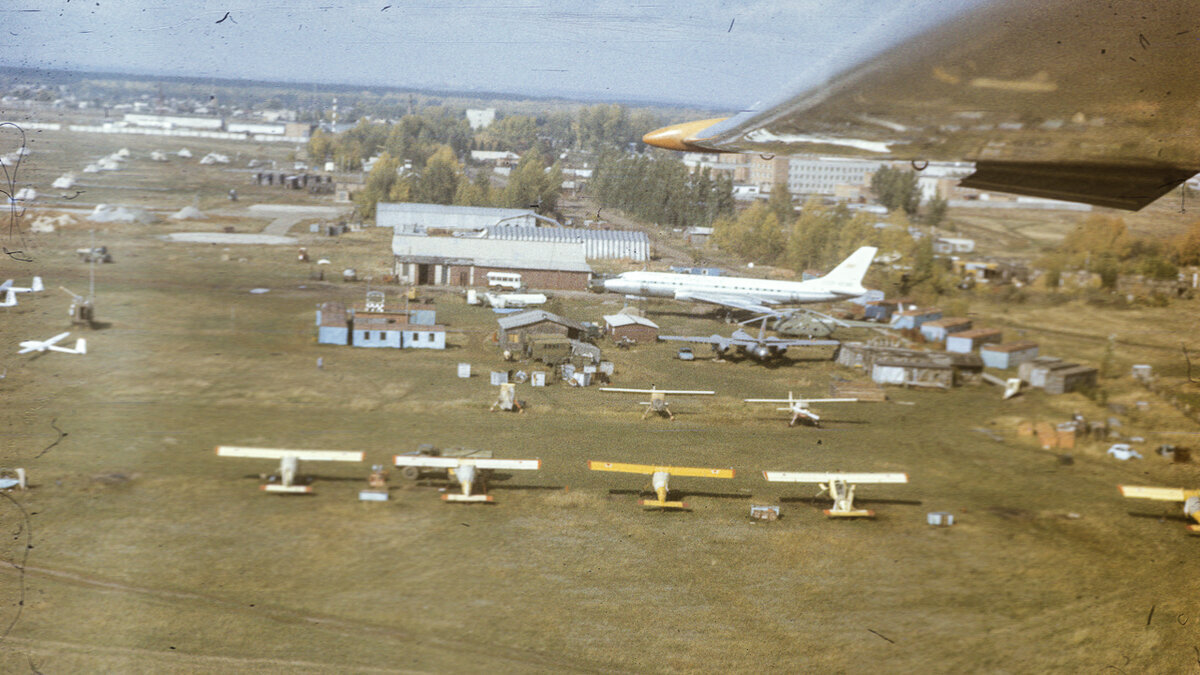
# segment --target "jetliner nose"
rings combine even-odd
[[[724,118],[709,119],[689,122],[668,126],[651,131],[643,136],[643,142],[649,145],[666,149],[679,151],[712,152],[697,143],[700,139],[695,138],[696,134],[713,125],[724,120]]]

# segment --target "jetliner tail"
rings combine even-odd
[[[831,291],[853,295],[861,295],[867,291],[862,286],[862,281],[870,264],[877,252],[877,247],[865,246],[857,250],[821,279],[823,285]]]

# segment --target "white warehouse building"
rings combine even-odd
[[[524,209],[496,208],[417,203],[396,203],[378,202],[376,208],[376,225],[380,227],[390,227],[402,230],[414,231],[419,229],[478,230],[497,225],[534,227],[541,217],[532,210]]]

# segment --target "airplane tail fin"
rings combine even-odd
[[[43,279],[39,276],[34,276],[32,280],[30,291],[33,292],[40,292],[44,290]]]
[[[825,287],[831,291],[853,295],[861,295],[867,291],[862,285],[862,281],[877,251],[877,247],[865,246],[860,248],[843,261],[821,279]]]
[[[80,354],[87,354],[86,343],[86,338],[79,338],[76,343],[75,351]]]

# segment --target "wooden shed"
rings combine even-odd
[[[918,329],[925,323],[943,318],[943,311],[937,308],[918,308],[916,309],[901,311],[894,314],[891,321],[891,327],[898,329],[910,329],[914,330]]]
[[[1002,343],[1003,332],[999,329],[987,328],[976,328],[948,335],[946,339],[946,352],[971,353],[977,348],[985,344]]]
[[[968,330],[972,327],[972,321],[967,318],[963,318],[951,317],[925,322],[920,327],[920,331],[922,335],[927,341],[934,342],[944,342],[949,334],[956,333]]]
[[[605,315],[606,332],[615,341],[623,340],[638,343],[652,343],[658,340],[659,328],[655,323],[644,317],[621,313],[613,315]]]
[[[1075,367],[1055,369],[1046,374],[1045,391],[1051,394],[1060,394],[1093,387],[1097,384],[1098,370],[1093,367],[1080,365]]]
[[[1008,369],[1032,360],[1038,356],[1038,343],[1027,341],[984,345],[980,349],[980,355],[986,367],[1001,369]]]
[[[498,319],[498,338],[501,343],[512,344],[523,342],[523,336],[529,334],[556,334],[563,335],[571,339],[580,339],[586,330],[582,323],[552,313],[544,310],[530,310],[524,312],[508,315]]]

